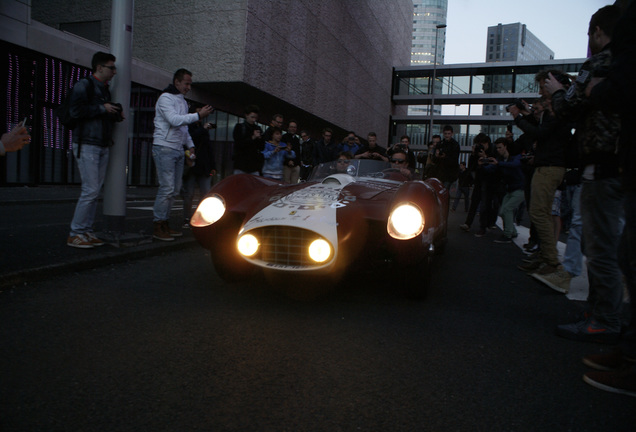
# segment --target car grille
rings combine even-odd
[[[310,258],[308,254],[309,245],[315,240],[322,237],[312,231],[296,227],[280,226],[269,226],[255,229],[251,231],[259,240],[260,244],[260,254],[259,258],[264,262],[271,264],[284,266],[307,267],[315,267],[319,265]]]

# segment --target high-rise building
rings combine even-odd
[[[527,29],[526,24],[516,23],[488,27],[488,34],[486,56],[486,62],[509,61],[521,61],[548,60],[554,59],[554,52],[532,33]]]
[[[414,9],[411,60],[411,65],[416,66],[437,63],[438,65],[444,63],[445,45],[445,33],[440,34],[436,37],[437,30],[436,26],[440,24],[446,24],[447,14],[447,0],[413,0]],[[437,39],[437,50],[435,45]]]
[[[448,4],[448,0],[413,0],[414,9],[413,18],[413,29],[411,59],[411,66],[418,66],[435,64],[439,65],[444,64],[445,44],[445,29],[440,29],[436,26],[446,24]],[[427,79],[414,84],[413,92],[430,93],[430,84]],[[428,115],[430,111],[429,106],[411,106],[408,111],[410,115]],[[442,88],[441,81],[434,84],[436,93],[440,92]],[[442,111],[438,105],[433,108],[434,113],[438,114]]]
[[[487,36],[486,62],[518,62],[554,59],[554,52],[532,33],[527,28],[525,24],[517,23],[500,25],[488,27]],[[536,86],[533,75],[518,75],[513,83],[511,75],[488,76],[484,81],[484,93],[531,93],[536,92]],[[494,116],[508,116],[504,105],[485,105],[483,114]]]

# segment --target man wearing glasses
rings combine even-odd
[[[408,158],[407,154],[404,150],[400,149],[396,149],[393,153],[390,160],[391,165],[391,169],[396,170],[408,180],[412,180],[412,173],[408,166]]]
[[[115,57],[111,54],[97,51],[92,58],[92,75],[77,82],[72,89],[70,96],[70,115],[78,120],[78,124],[73,131],[73,142],[72,149],[81,177],[81,193],[77,203],[66,244],[72,247],[88,249],[105,244],[92,233],[99,193],[104,181],[109,158],[109,148],[113,145],[112,132],[114,123],[124,119],[121,105],[112,102],[108,84],[116,74]]]

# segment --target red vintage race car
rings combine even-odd
[[[430,284],[431,260],[435,251],[441,251],[446,241],[449,193],[437,179],[408,181],[399,170],[392,169],[389,163],[375,160],[351,160],[345,170],[337,169],[335,163],[316,166],[308,181],[293,185],[284,185],[270,179],[244,174],[233,175],[216,184],[201,202],[191,220],[194,235],[200,244],[210,251],[215,270],[224,280],[235,281],[262,272],[274,286],[286,288],[288,294],[302,296],[302,291],[320,287],[332,287],[346,272],[372,269],[379,272],[388,267],[397,278],[395,285],[412,297],[424,298]]]

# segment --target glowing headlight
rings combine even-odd
[[[322,239],[319,239],[312,242],[309,247],[309,254],[310,258],[319,263],[325,262],[331,255],[331,248],[330,244],[326,241]]]
[[[239,238],[237,245],[239,252],[243,255],[248,257],[252,256],[257,252],[260,245],[256,237],[251,234],[245,234]]]
[[[225,204],[222,198],[216,194],[203,200],[199,205],[190,221],[191,226],[202,227],[210,225],[218,221],[223,215],[225,211]]]
[[[395,238],[404,240],[413,238],[421,233],[424,227],[424,218],[423,214],[419,208],[413,204],[401,204],[392,211],[389,217],[388,224],[388,231],[391,236]]]

